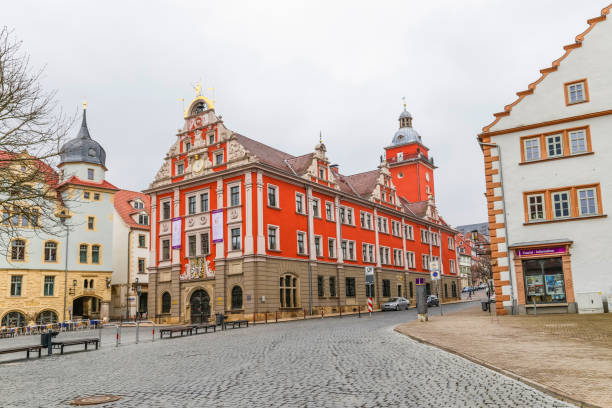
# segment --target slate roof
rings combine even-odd
[[[294,156],[247,137],[238,133],[234,133],[237,141],[248,151],[262,162],[273,167],[291,174],[300,176],[304,174],[312,162],[313,157],[313,153],[298,156]],[[333,170],[333,174],[340,191],[364,199],[368,199],[376,186],[379,177],[380,171],[377,169],[347,176]],[[408,214],[421,218],[425,217],[427,206],[427,201],[423,201],[411,203],[403,197],[399,197],[400,203]],[[440,221],[442,225],[447,226],[449,225],[440,217]]]
[[[466,236],[471,236],[470,233],[475,230],[480,234],[489,237],[489,225],[486,221],[482,223],[472,224],[457,226],[454,228],[459,231]]]
[[[151,214],[150,196],[143,193],[127,190],[118,190],[114,197],[114,205],[116,210],[123,220],[128,226],[137,229],[148,230],[151,228],[147,225],[139,225],[132,217],[133,214],[138,214],[144,210],[147,214]],[[135,209],[129,201],[140,199],[144,204],[144,209]]]

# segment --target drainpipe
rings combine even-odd
[[[64,284],[64,288],[63,311],[63,315],[62,319],[65,323],[67,299],[67,282],[68,270],[69,238],[69,226],[66,221],[66,216],[61,218],[63,224],[66,226],[66,240],[65,257],[64,278],[65,276]]]
[[[487,143],[479,141],[478,143],[481,147],[486,146],[496,148],[498,152],[499,162],[499,173],[501,186],[502,200],[505,236],[507,257],[508,259],[508,266],[510,278],[509,280],[511,292],[511,313],[512,315],[516,314],[515,302],[516,297],[514,292],[515,288],[513,282],[516,278],[512,266],[512,262],[510,262],[510,251],[509,246],[510,242],[508,233],[507,224],[505,196],[503,179],[502,162],[502,155],[501,148],[498,144],[492,143]]]

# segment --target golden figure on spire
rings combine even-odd
[[[85,111],[87,107],[87,103],[85,99],[83,102],[83,108]]]
[[[322,131],[320,131],[320,138],[319,142],[322,143]]]
[[[405,111],[406,109],[406,98],[404,97],[402,97],[403,105]]]
[[[196,97],[199,96],[201,96],[201,93],[200,93],[202,86],[202,81],[199,81],[194,87],[194,88],[196,92]]]

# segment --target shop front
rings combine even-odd
[[[559,241],[537,242],[516,244],[511,247],[514,251],[514,265],[516,273],[518,298],[519,313],[524,314],[551,313],[577,313],[574,296],[571,266],[571,255],[569,249],[573,242],[566,240]]]

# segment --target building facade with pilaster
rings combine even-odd
[[[320,140],[311,153],[294,156],[239,134],[227,128],[209,99],[199,94],[190,104],[184,115],[184,123],[153,182],[145,192],[151,197],[151,247],[149,263],[149,317],[161,322],[199,322],[218,312],[235,318],[245,316],[263,319],[266,312],[289,317],[306,313],[353,312],[367,304],[364,266],[375,267],[375,283],[372,295],[377,307],[392,297],[403,296],[414,300],[416,293],[415,278],[426,277],[431,294],[437,290],[429,284],[429,260],[438,259],[442,272],[440,292],[442,300],[460,297],[460,286],[454,241],[455,233],[436,212],[433,184],[433,160],[412,125],[412,117],[405,110],[400,117],[400,127],[377,169],[354,175],[344,175],[328,159],[325,145]],[[419,183],[409,180],[418,173]]]

